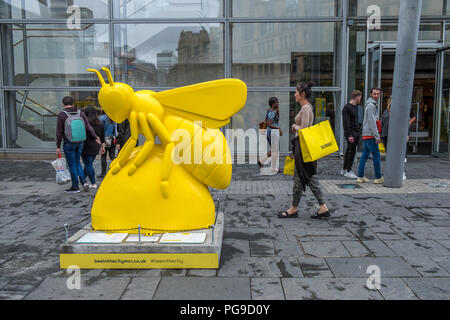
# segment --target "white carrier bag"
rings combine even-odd
[[[64,163],[59,155],[58,157],[55,161],[51,162],[52,166],[55,168],[56,174],[56,183],[60,185],[64,184],[72,180],[69,172],[68,171],[65,167]]]

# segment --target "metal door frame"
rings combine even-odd
[[[442,92],[443,86],[444,64],[445,53],[450,51],[450,45],[442,47],[436,51],[436,59],[437,63],[436,74],[436,85],[435,87],[436,97],[434,105],[433,126],[432,151],[432,156],[442,156],[443,154],[440,150],[440,133],[441,129],[442,109],[442,103],[443,99]],[[448,154],[450,160],[450,137],[448,136],[447,138],[449,146]],[[450,105],[449,106],[449,111],[447,115],[448,118],[447,121],[450,121]],[[449,122],[447,122],[447,129],[449,133],[450,127]]]

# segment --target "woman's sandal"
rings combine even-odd
[[[315,214],[310,217],[313,219],[320,219],[330,217],[330,214],[328,210],[326,212],[319,214],[319,212],[316,212]]]
[[[279,212],[277,216],[280,218],[297,218],[298,216],[298,212],[297,212],[290,214],[286,211],[284,211],[280,213]]]

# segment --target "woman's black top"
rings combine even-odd
[[[89,136],[88,136],[84,143],[82,154],[83,155],[94,155],[94,156],[99,154],[101,147],[101,145],[99,144],[93,139]],[[101,121],[99,121],[95,124],[90,123],[95,132],[100,139],[102,143],[105,143],[105,137],[104,132],[103,125]]]

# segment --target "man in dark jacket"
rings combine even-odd
[[[63,111],[60,112],[57,117],[56,143],[57,147],[56,152],[59,158],[61,155],[61,148],[60,150],[62,140],[64,140],[63,148],[70,174],[71,174],[72,184],[71,188],[64,190],[68,193],[76,193],[80,192],[78,179],[80,179],[82,184],[85,184],[85,179],[84,172],[81,166],[80,160],[82,151],[83,149],[84,141],[73,142],[68,139],[68,135],[65,131],[65,123],[68,116],[67,114],[79,112],[79,111],[74,105],[73,97],[67,96],[63,98]],[[84,125],[87,135],[91,136],[98,144],[101,144],[100,138],[96,134],[94,130],[83,112],[80,112],[81,119],[83,119]]]
[[[116,141],[116,147],[120,150],[127,141],[131,136],[131,134],[129,122],[126,118],[123,122],[117,125],[117,131],[118,133]]]
[[[352,171],[352,167],[354,160],[356,152],[357,147],[360,139],[360,129],[358,115],[358,106],[361,102],[362,94],[359,90],[354,90],[352,93],[350,102],[343,107],[342,113],[344,133],[345,138],[347,142],[347,148],[344,156],[343,171],[344,176],[350,178],[355,179],[357,178],[356,174]]]
[[[131,136],[130,124],[129,123],[128,119],[125,119],[123,122],[117,125],[117,133],[118,131],[116,142],[116,146],[119,151],[125,144]],[[136,142],[136,148],[139,144],[139,141]]]

